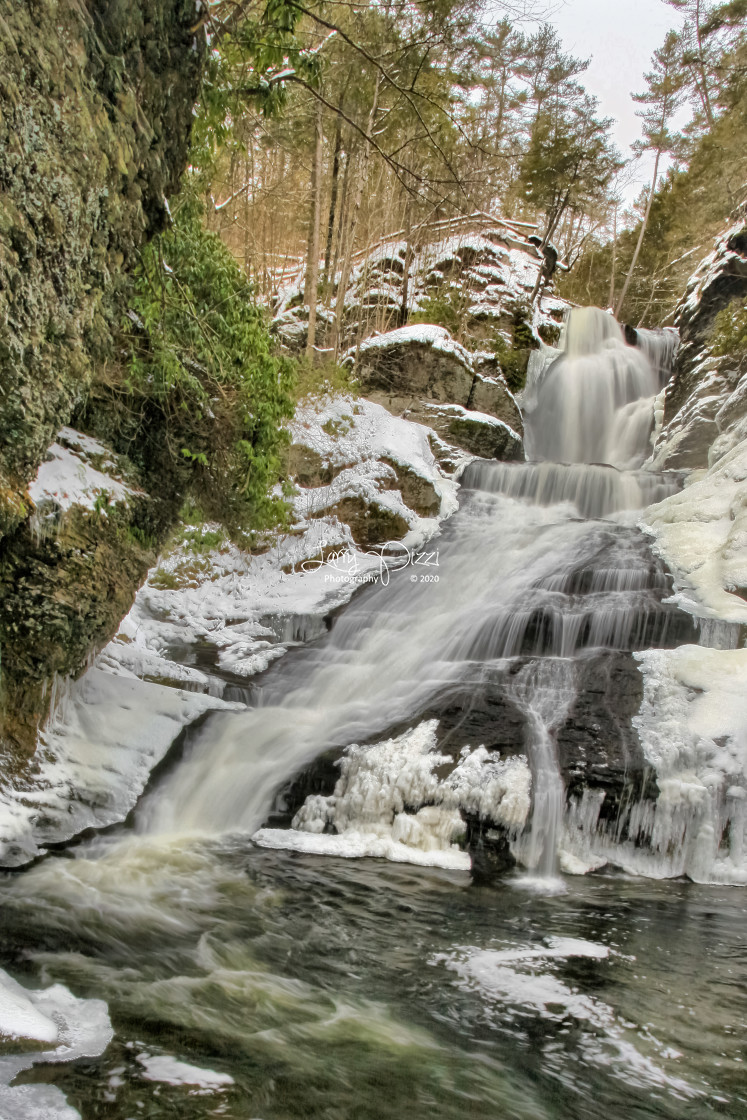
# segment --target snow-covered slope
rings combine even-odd
[[[387,579],[389,570],[409,563],[457,505],[457,483],[440,469],[423,426],[391,415],[384,407],[364,399],[339,394],[307,402],[297,410],[290,429],[297,461],[322,474],[297,486],[289,530],[258,543],[253,553],[226,539],[215,545],[216,526],[192,527],[152,570],[118,632],[78,681],[61,684],[52,704],[56,713],[41,735],[36,756],[5,784],[0,801],[0,864],[20,865],[37,856],[46,844],[66,840],[89,827],[102,827],[124,818],[142,793],[150,774],[185,727],[209,710],[237,710],[244,706],[244,684],[290,648],[324,633],[326,616],[349,599],[362,583]],[[126,501],[125,484],[64,446],[63,475],[40,475],[35,491],[41,512],[44,500],[88,508],[104,490]],[[78,433],[74,443],[99,457],[106,451]]]
[[[396,239],[378,246],[354,266],[344,297],[344,338],[349,345],[376,333],[386,332],[401,325],[405,275],[407,267],[407,319],[429,306],[434,298],[448,302],[462,323],[464,335],[476,344],[500,334],[509,346],[517,314],[525,314],[543,259],[535,245],[516,228],[499,220],[483,222],[483,231],[437,235],[421,247],[412,249],[409,263],[407,242]],[[304,275],[286,284],[278,295],[273,328],[291,348],[305,344],[309,308],[304,308]],[[549,292],[534,313],[533,325],[546,342],[554,342],[568,304]],[[319,305],[317,346],[323,348],[328,345],[340,295],[334,288],[328,306]],[[334,280],[338,286],[342,279],[339,273]]]

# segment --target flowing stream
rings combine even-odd
[[[462,476],[462,502],[420,565],[400,565],[393,556],[377,584],[360,592],[324,636],[285,656],[257,680],[249,710],[211,715],[188,735],[182,754],[152,784],[128,825],[3,879],[3,965],[33,987],[61,981],[80,997],[106,999],[116,1035],[102,1057],[65,1065],[42,1062],[18,1076],[16,1085],[56,1084],[84,1118],[160,1117],[285,1120],[401,1117],[566,1120],[604,1115],[621,1120],[747,1115],[743,1055],[745,963],[741,948],[746,904],[739,890],[632,880],[613,875],[560,879],[558,865],[567,790],[557,740],[577,702],[580,675],[593,660],[698,639],[693,622],[668,603],[669,579],[635,526],[638,509],[675,491],[680,481],[640,469],[650,450],[654,403],[672,357],[672,335],[652,336],[633,349],[609,315],[588,308],[569,319],[563,352],[528,389],[527,463],[473,463]],[[464,820],[489,812],[519,864],[500,884],[485,888],[469,881],[469,857],[457,847]],[[29,1091],[6,1120],[46,1116]],[[338,858],[388,854],[390,862]]]

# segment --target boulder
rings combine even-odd
[[[523,435],[523,423],[521,413],[517,403],[502,377],[492,377],[477,373],[475,376],[472,389],[468,403],[468,408],[494,417],[502,421],[514,430],[518,435]]]
[[[395,478],[381,480],[380,484],[382,489],[399,489],[404,502],[408,507],[421,516],[426,518],[439,516],[441,504],[441,499],[432,482],[418,474],[412,467],[401,464],[384,455],[381,461],[391,468]]]
[[[356,374],[364,395],[383,404],[394,412],[402,412],[415,401],[420,400],[467,405],[471,392],[474,377],[469,352],[454,340],[445,328],[432,325],[411,325],[364,341],[356,352],[348,354],[349,362],[357,357]]]
[[[361,548],[366,549],[384,544],[390,541],[401,540],[409,530],[410,526],[401,515],[375,502],[369,502],[361,496],[344,497],[333,505],[313,513],[313,517],[333,516],[348,526],[355,543]]]
[[[362,392],[370,399],[382,404],[392,412],[430,427],[443,444],[433,449],[442,465],[452,460],[454,447],[482,457],[504,459],[523,458],[521,414],[515,400],[501,377],[474,372],[472,356],[443,328],[431,324],[405,327],[368,340],[346,357],[349,362],[357,361],[356,370]]]
[[[485,413],[478,412],[456,405],[434,405],[422,403],[408,410],[406,417],[430,427],[445,444],[484,458],[505,460],[524,459],[523,446],[520,435],[503,421]]]

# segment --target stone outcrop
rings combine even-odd
[[[355,373],[363,394],[399,414],[419,399],[466,406],[471,394],[474,377],[469,353],[453,339],[444,328],[429,326],[409,326],[371,338],[362,344],[355,355],[351,354],[348,360],[355,360]]]
[[[436,435],[435,453],[444,466],[452,462],[455,448],[486,458],[509,459],[523,458],[521,416],[517,403],[500,375],[490,377],[475,371],[472,355],[451,337],[445,328],[429,325],[412,325],[368,339],[345,358],[352,365],[363,393],[395,414],[428,426]]]
[[[558,756],[568,798],[581,797],[585,789],[604,792],[603,819],[617,822],[622,809],[646,796],[655,797],[656,789],[650,766],[646,764],[638,734],[633,724],[643,697],[643,683],[637,664],[629,652],[605,650],[579,659],[577,669],[577,693],[566,718],[557,735]]]
[[[511,427],[489,415],[453,405],[433,405],[423,402],[406,412],[407,418],[425,424],[433,430],[438,438],[434,443],[434,452],[444,466],[454,461],[453,455],[454,447],[483,458],[505,460],[524,459],[522,440]]]
[[[343,342],[347,348],[377,332],[385,332],[413,320],[446,325],[472,349],[489,349],[499,336],[510,349],[520,348],[514,335],[518,321],[528,333],[530,344],[533,327],[545,342],[555,343],[568,304],[550,292],[544,296],[533,320],[528,304],[543,257],[534,243],[516,226],[497,216],[492,223],[480,214],[473,228],[481,232],[459,231],[459,224],[439,223],[431,231],[419,230],[417,245],[396,238],[376,246],[353,268],[344,297]],[[309,308],[304,306],[304,279],[303,274],[281,290],[276,301],[274,329],[285,345],[294,352],[306,346]],[[317,346],[329,346],[333,337],[336,301],[343,295],[335,286],[342,278],[338,275],[333,283],[331,306],[317,306]]]
[[[681,338],[673,375],[666,392],[662,428],[657,437],[654,453],[654,465],[659,468],[700,469],[712,465],[747,435],[747,391],[744,380],[747,369],[747,354],[713,352],[715,317],[735,300],[747,301],[747,204],[738,218],[717,242],[713,252],[704,260],[693,276],[675,317]]]

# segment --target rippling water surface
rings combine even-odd
[[[106,998],[117,1034],[102,1058],[68,1066],[37,1066],[19,1079],[56,1083],[83,1117],[263,1118],[267,1120],[464,1117],[539,1120],[740,1117],[747,1115],[747,1077],[744,1066],[747,966],[743,946],[747,901],[740,890],[605,877],[567,880],[564,894],[543,895],[517,877],[498,887],[476,887],[466,873],[434,871],[373,861],[327,860],[254,848],[246,842],[180,845],[136,837],[96,843],[7,878],[2,885],[3,965],[28,983],[64,982],[78,995]],[[230,1077],[233,1083],[203,1088],[148,1080],[149,1063],[163,1054]]]

